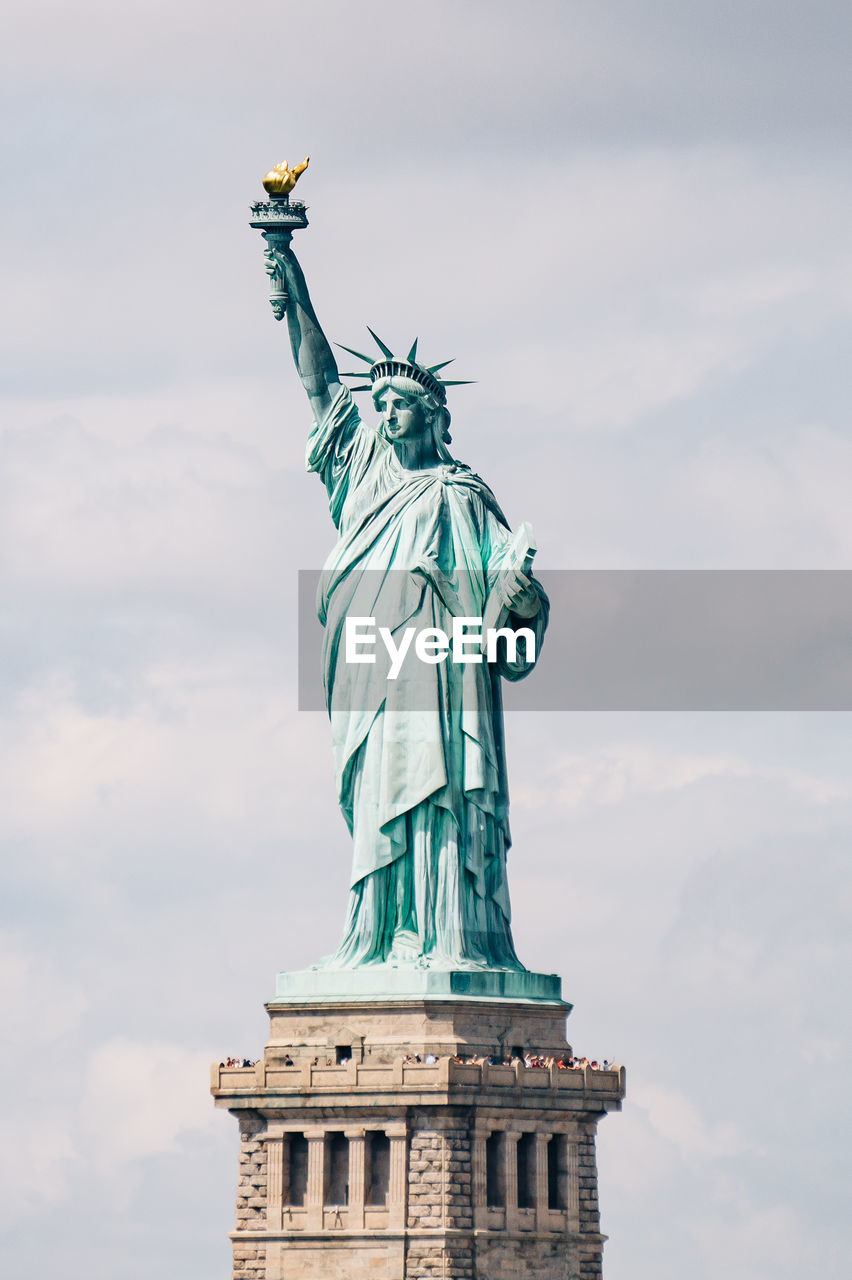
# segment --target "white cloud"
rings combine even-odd
[[[709,1276],[721,1271],[732,1280],[774,1280],[776,1276],[819,1275],[840,1277],[840,1272],[827,1269],[832,1263],[825,1239],[814,1242],[799,1213],[790,1205],[756,1206],[745,1197],[731,1214],[712,1213],[703,1219],[693,1213],[687,1226],[703,1258]]]
[[[771,1188],[762,1193],[754,1178],[755,1161],[768,1174],[765,1153],[756,1153],[747,1139],[729,1121],[707,1122],[690,1099],[678,1091],[643,1085],[633,1079],[624,1115],[603,1127],[599,1141],[601,1179],[609,1194],[609,1214],[604,1200],[603,1229],[612,1229],[613,1206],[621,1206],[633,1235],[646,1232],[661,1253],[647,1273],[669,1280],[682,1276],[681,1258],[689,1256],[689,1274],[697,1280],[708,1280],[722,1272],[739,1280],[768,1280],[814,1273],[840,1278],[832,1231],[812,1238],[798,1204],[773,1202]],[[636,1274],[635,1245],[623,1235],[612,1237],[607,1248],[607,1276],[620,1280]],[[646,1231],[640,1224],[650,1218]]]
[[[71,1182],[81,1169],[79,1154],[68,1130],[66,1115],[43,1116],[38,1114],[38,1099],[30,1096],[26,1110],[19,1106],[4,1121],[4,1152],[0,1159],[0,1224],[5,1230],[25,1218],[52,1212],[67,1196]],[[15,1088],[14,1081],[9,1081],[6,1088]]]
[[[0,1056],[0,1087],[6,1099],[15,1099],[4,1116],[4,1137],[0,1149],[0,1223],[7,1227],[29,1213],[44,1213],[46,1205],[57,1205],[63,1198],[79,1160],[66,1103],[69,1087],[73,1088],[74,1066],[67,1057],[88,1002],[77,984],[69,979],[53,955],[32,945],[20,933],[0,932],[0,1024],[3,1028],[3,1052]]]
[[[702,1116],[693,1100],[680,1091],[664,1088],[645,1081],[633,1080],[631,1084],[631,1103],[645,1111],[651,1129],[676,1148],[681,1159],[688,1162],[734,1157],[745,1152],[751,1145],[732,1122],[724,1120],[709,1122]]]
[[[190,664],[175,661],[130,672],[128,689],[108,708],[87,706],[67,675],[59,673],[23,691],[0,739],[0,790],[8,832],[62,836],[54,854],[64,856],[66,844],[98,829],[115,833],[128,823],[146,823],[154,832],[160,825],[236,823],[259,813],[272,824],[289,817],[305,790],[325,783],[332,795],[330,752],[322,759],[327,731],[321,716],[307,716],[298,736],[290,731],[296,695],[290,686],[283,686],[266,654],[264,670],[245,670],[245,658]],[[117,855],[102,836],[84,857]]]
[[[0,1023],[15,1053],[24,1052],[28,1057],[42,1047],[66,1035],[77,1027],[86,1007],[85,995],[78,989],[63,983],[61,999],[57,998],[57,990],[60,984],[60,972],[52,955],[42,953],[27,940],[21,932],[2,931],[0,935]]]
[[[98,1046],[89,1058],[82,1111],[82,1121],[93,1165],[100,1175],[115,1174],[129,1162],[174,1150],[181,1137],[191,1132],[211,1132],[216,1121],[209,1096],[209,1067],[214,1055],[212,1051],[186,1049],[184,1045],[117,1039]]]
[[[273,475],[254,452],[230,439],[208,439],[161,427],[133,446],[104,442],[69,421],[6,436],[1,482],[4,495],[2,563],[9,585],[27,596],[37,585],[52,591],[56,605],[106,592],[125,601],[156,592],[174,605],[203,593],[220,600],[226,590],[236,605],[248,590],[264,591],[281,556],[270,562],[271,542],[282,535],[282,499]]]
[[[816,805],[842,800],[852,800],[852,785],[844,778],[831,778],[799,768],[772,766],[748,756],[716,753],[692,753],[676,749],[655,748],[631,741],[613,741],[604,748],[562,754],[547,767],[539,785],[525,785],[516,789],[513,796],[515,806],[533,809],[546,804],[570,811],[584,807],[618,807],[638,797],[682,791],[703,782],[716,779],[764,781],[798,793]]]

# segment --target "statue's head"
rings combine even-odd
[[[451,438],[449,432],[450,415],[446,405],[446,386],[464,384],[455,380],[444,380],[437,375],[451,360],[431,366],[424,366],[416,361],[417,347],[416,338],[405,358],[395,357],[391,350],[369,329],[383,356],[377,361],[348,347],[341,347],[366,363],[370,368],[360,373],[340,375],[370,379],[352,390],[370,390],[377,410],[382,417],[381,430],[386,439],[410,438],[426,431],[432,431],[437,453],[447,462],[452,460],[447,448]]]
[[[372,393],[373,403],[382,420],[380,432],[389,441],[414,438],[431,432],[437,453],[446,461],[451,460],[447,447],[451,439],[449,432],[450,414],[443,399],[424,389],[422,385],[408,377],[398,375],[379,379],[373,384]]]

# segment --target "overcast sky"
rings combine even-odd
[[[782,5],[765,0],[403,2],[17,2],[3,38],[3,382],[0,460],[0,803],[3,815],[2,1088],[8,1111],[0,1154],[0,1221],[7,1272],[41,1271],[58,1280],[207,1280],[228,1275],[236,1173],[236,1124],[208,1099],[208,1063],[229,1053],[260,1054],[275,970],[303,967],[337,944],[348,880],[349,843],[335,803],[327,723],[295,708],[296,570],[321,564],[333,540],[323,490],[302,468],[308,409],[267,302],[259,236],[247,228],[248,207],[273,162],[313,155],[300,189],[312,221],[296,243],[329,336],[360,348],[368,323],[396,348],[419,336],[422,356],[478,381],[452,393],[454,451],[488,479],[512,522],[534,521],[542,566],[560,568],[852,568],[848,365],[852,332],[850,7],[841,0]],[[847,714],[516,714],[508,724],[514,841],[510,866],[518,952],[529,967],[562,973],[575,1049],[628,1064],[628,1102],[600,1130],[601,1197],[608,1280],[846,1280],[849,1259],[848,1022],[852,722]]]

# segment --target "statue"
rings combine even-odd
[[[365,364],[361,375],[341,374],[311,302],[304,275],[291,246],[292,229],[307,224],[303,206],[289,207],[289,189],[282,196],[252,207],[252,224],[264,232],[275,317],[287,316],[292,352],[315,419],[307,444],[307,468],[324,483],[338,540],[324,568],[318,606],[324,629],[323,678],[332,729],[339,803],[353,839],[351,886],[343,938],[336,952],[319,963],[324,970],[381,965],[416,969],[523,971],[512,941],[505,859],[510,843],[501,682],[526,677],[539,653],[548,617],[547,596],[529,571],[533,548],[519,545],[487,483],[451,455],[446,387],[460,384],[439,375],[450,361],[427,365],[418,360],[416,339],[405,357],[396,356],[377,335],[378,359],[344,348]],[[502,641],[489,658],[413,660],[389,679],[388,662],[352,655],[346,621],[375,620],[397,642],[405,629],[450,634],[454,621],[495,616],[495,607],[521,637],[514,649]],[[379,421],[364,421],[351,393],[368,389]],[[357,376],[361,385],[350,388],[341,379]]]

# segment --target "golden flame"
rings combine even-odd
[[[286,161],[282,162],[266,173],[262,181],[263,188],[271,195],[288,195],[293,189],[300,176],[308,166],[310,157],[308,155],[301,164],[297,164],[291,169]]]

